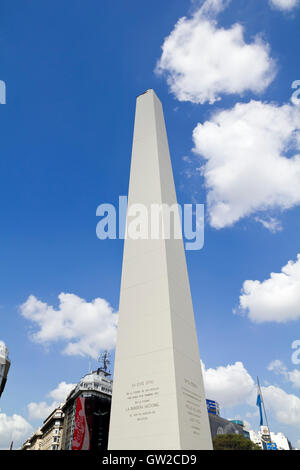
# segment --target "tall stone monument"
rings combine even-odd
[[[115,364],[111,416],[109,434],[109,450],[155,450],[212,449],[212,444],[201,369],[195,325],[183,241],[173,236],[154,239],[125,239],[121,285],[118,332]],[[171,206],[177,202],[162,106],[153,90],[149,90],[137,98],[128,201],[127,228],[130,221],[130,209],[135,204],[142,204],[149,209],[154,204],[166,204]]]

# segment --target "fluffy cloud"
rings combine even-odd
[[[281,273],[271,273],[270,278],[261,282],[257,280],[248,280],[244,282],[242,292],[240,298],[240,309],[248,313],[248,318],[255,323],[270,322],[284,323],[288,321],[296,320],[300,318],[300,254],[298,254],[296,262],[290,261],[282,268]]]
[[[252,394],[255,387],[254,381],[245,368],[242,362],[236,362],[235,364],[217,367],[216,369],[206,369],[204,365],[202,364],[206,396],[210,399],[216,400],[220,405],[222,407],[230,407],[242,404],[248,401]]]
[[[40,329],[31,335],[32,340],[38,343],[47,344],[51,342],[60,341],[67,343],[63,352],[68,355],[90,356],[96,359],[102,349],[112,349],[115,345],[116,339],[117,319],[117,315],[109,304],[105,299],[97,298],[90,302],[88,302],[74,294],[62,293],[58,296],[59,300],[58,310],[52,306],[40,301],[35,296],[30,295],[25,303],[21,305],[20,309],[23,316],[35,324]]]
[[[201,170],[208,191],[207,200],[210,222],[213,227],[220,228],[232,225],[240,219],[255,213],[272,209],[284,210],[300,204],[300,155],[296,153],[300,148],[300,116],[299,107],[289,104],[283,105],[269,104],[253,100],[247,103],[238,103],[231,109],[218,112],[211,119],[203,124],[198,124],[193,133],[194,151],[206,160]],[[275,219],[264,219],[264,225],[270,229],[276,228]]]
[[[9,449],[12,441],[14,448],[19,448],[24,441],[33,430],[32,426],[20,415],[14,414],[12,416],[8,416],[4,413],[0,413],[0,449],[3,450]]]
[[[275,418],[279,423],[297,427],[300,428],[300,398],[293,394],[289,394],[280,388],[271,385],[267,387],[262,387],[262,391],[266,408],[271,411],[271,412]]]
[[[69,384],[63,381],[64,382],[59,383],[59,384],[56,389],[53,390],[47,395],[52,398],[57,402],[60,403],[64,402],[71,391],[76,385],[77,384]]]
[[[47,396],[53,399],[54,401],[50,403],[43,401],[38,403],[34,402],[29,403],[27,406],[30,420],[37,420],[41,421],[48,417],[49,414],[62,403],[64,403],[68,395],[71,391],[77,384],[68,384],[65,382],[61,382],[55,389],[49,392]]]
[[[276,8],[277,9],[284,11],[289,11],[293,9],[299,5],[299,0],[269,0],[270,5]]]
[[[273,217],[268,216],[268,217],[264,219],[259,217],[255,217],[255,221],[259,222],[260,223],[267,229],[272,233],[275,233],[281,231],[283,229],[280,221]]]
[[[45,401],[37,403],[33,402],[32,402],[27,405],[29,417],[29,419],[35,421],[35,420],[42,421],[49,416],[52,411],[56,408],[56,402],[49,404],[48,405]]]
[[[269,54],[269,46],[258,36],[250,43],[245,43],[243,26],[237,23],[226,29],[219,27],[214,17],[230,2],[222,0],[207,0],[194,14],[191,18],[184,17],[179,20],[170,34],[165,40],[162,47],[162,54],[156,68],[156,73],[165,75],[171,91],[179,101],[189,101],[195,103],[215,102],[223,94],[241,94],[246,91],[251,91],[255,93],[261,93],[270,84],[275,75],[275,65]]]
[[[271,362],[268,367],[268,370],[275,372],[277,374],[283,374],[285,373],[287,369],[285,365],[284,365],[282,361],[278,360],[275,360]]]
[[[238,362],[225,366],[221,366],[214,369],[207,369],[202,365],[206,396],[211,399],[217,400],[222,408],[230,408],[239,405],[247,405],[256,409],[254,413],[246,413],[246,417],[251,418],[257,415],[256,399],[257,395],[257,388],[253,379],[249,373],[245,368],[242,362]],[[300,398],[293,394],[289,394],[282,389],[275,386],[271,385],[266,387],[261,387],[265,405],[269,415],[279,423],[290,425],[297,428],[300,428]]]
[[[289,371],[282,361],[278,360],[274,360],[269,364],[268,369],[278,375],[282,375],[285,379],[285,380],[289,382],[296,388],[300,388],[300,370],[296,369]]]
[[[295,388],[300,388],[300,371],[297,369],[293,369],[295,370],[289,371],[287,373],[288,375],[288,379],[292,384]]]

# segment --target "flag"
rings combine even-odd
[[[263,420],[262,405],[262,399],[260,389],[258,392],[257,399],[257,403],[256,403],[259,408],[260,414],[260,426],[264,425],[263,424]]]

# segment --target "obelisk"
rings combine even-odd
[[[194,317],[184,249],[183,240],[171,236],[154,239],[133,239],[127,236],[124,245],[118,328],[109,437],[109,450],[154,450],[213,449],[206,404]],[[177,202],[162,106],[154,91],[149,90],[137,98],[127,212],[127,228],[130,223],[130,208],[135,204],[142,204],[150,210],[152,204],[165,204],[171,206]]]

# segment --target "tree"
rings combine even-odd
[[[214,450],[261,450],[259,446],[254,443],[250,440],[241,435],[237,434],[222,434],[216,436],[213,440],[213,444]]]

